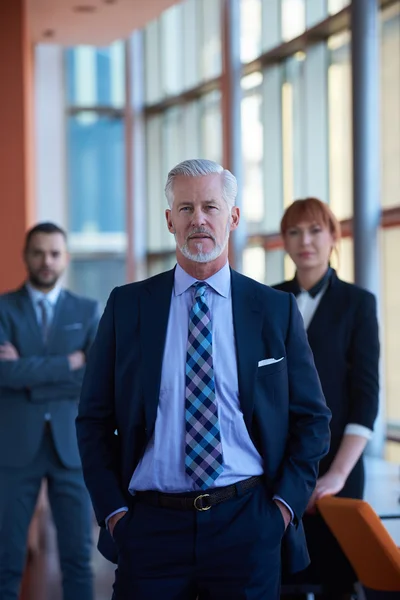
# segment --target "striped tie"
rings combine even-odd
[[[200,489],[207,489],[216,480],[223,470],[223,462],[222,449],[215,391],[215,386],[212,355],[212,336],[210,310],[205,301],[205,296],[207,285],[203,282],[198,282],[193,286],[195,290],[194,301],[190,314],[186,366],[186,448],[185,469]]]

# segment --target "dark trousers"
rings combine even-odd
[[[63,600],[91,600],[93,596],[91,567],[90,566],[92,542],[91,529],[91,511],[89,498],[84,483],[81,469],[66,469],[60,461],[54,445],[50,429],[47,425],[44,431],[42,444],[33,462],[26,468],[0,468],[0,600],[17,600],[25,561],[28,528],[35,508],[43,477],[47,479],[49,500],[57,532],[60,563],[63,579]]]
[[[118,567],[116,571],[113,600],[150,600],[160,598],[166,600],[278,600],[280,587],[280,546],[284,528],[284,521],[276,504],[268,499],[263,485],[259,486],[217,505],[204,512],[179,510],[148,505],[139,501],[115,527],[114,535],[119,551]],[[240,494],[240,483],[237,488]]]
[[[292,585],[303,586],[310,585],[321,586],[324,594],[316,595],[316,600],[346,600],[354,590],[354,584],[357,578],[351,565],[341,549],[336,539],[320,515],[305,515],[303,521],[311,562],[308,568],[293,575],[283,575],[282,585]],[[282,600],[306,600],[306,594],[294,595],[282,595]]]

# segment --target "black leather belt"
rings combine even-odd
[[[153,491],[148,491],[136,492],[135,495],[138,501],[159,507],[172,508],[178,510],[190,510],[207,511],[213,506],[230,499],[251,489],[262,483],[263,476],[254,476],[250,478],[228,486],[210,489],[205,493],[193,492],[182,494],[171,494]]]

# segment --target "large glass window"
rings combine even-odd
[[[160,22],[161,26],[161,54],[160,58],[161,62],[161,73],[163,84],[163,91],[166,96],[178,94],[182,91],[184,83],[183,78],[183,54],[182,50],[183,30],[183,14],[181,4],[177,4],[162,13]]]
[[[400,227],[383,230],[382,235],[383,263],[383,296],[382,313],[384,326],[383,331],[383,352],[385,380],[386,412],[386,419],[400,423],[400,405],[398,396],[400,387],[400,372],[399,367],[400,345],[400,292],[398,259],[400,252]]]
[[[161,37],[160,33],[161,29],[159,20],[154,20],[147,25],[144,31],[145,61],[145,95],[146,103],[150,104],[154,104],[158,102],[162,99],[163,95],[161,73],[161,51],[160,47],[161,41]]]
[[[123,41],[118,41],[107,47],[78,46],[65,51],[65,73],[67,105],[66,124],[66,151],[67,217],[70,247],[72,258],[68,275],[69,285],[76,292],[96,298],[104,304],[112,288],[125,282],[125,255],[127,245],[126,214],[125,131],[123,113],[126,104],[125,91],[125,47]]]
[[[146,99],[147,104],[153,104],[162,100],[167,96],[175,96],[204,82],[219,76],[222,69],[221,46],[221,0],[187,0],[171,7],[162,13],[158,19],[148,24],[145,29]]]
[[[284,278],[284,251],[280,249],[271,250],[266,250],[266,262],[265,283],[269,285],[273,285],[281,282]]]
[[[265,252],[263,248],[255,246],[246,248],[243,253],[243,271],[245,275],[254,279],[262,283],[265,283]]]
[[[340,278],[350,283],[354,283],[354,269],[353,246],[353,239],[350,237],[343,237],[338,244],[337,252],[332,252],[331,263],[332,267],[335,268]]]
[[[331,15],[338,12],[344,8],[349,5],[351,0],[328,0],[328,11]]]
[[[295,199],[304,196],[305,184],[305,124],[304,118],[305,114],[304,67],[305,54],[299,53],[287,60],[284,66],[284,81],[282,89],[283,170],[283,184],[284,206],[288,207]]]
[[[212,160],[220,164],[222,161],[222,128],[221,105],[221,95],[219,91],[215,91],[203,96],[200,100],[200,113],[201,157]]]
[[[286,41],[290,40],[300,35],[304,32],[306,23],[306,13],[305,0],[281,0],[282,35],[282,39]]]
[[[400,197],[399,193],[400,187],[400,64],[400,2],[385,10],[382,15],[381,36],[381,116],[382,138],[382,206],[388,207],[400,204]]]
[[[69,117],[67,124],[67,159],[69,226],[72,232],[91,234],[119,232],[125,231],[125,169],[124,128],[123,121],[119,118],[101,116],[94,112],[85,111]]]
[[[153,252],[157,252],[165,249],[164,237],[165,235],[165,223],[162,209],[167,207],[167,203],[164,197],[163,185],[165,184],[163,178],[164,172],[162,162],[162,115],[156,115],[147,120],[146,133],[147,194],[146,204],[148,229],[147,236],[148,251]]]
[[[91,46],[80,46],[68,49],[65,54],[66,64],[66,81],[67,103],[72,106],[91,107],[100,105],[118,108],[123,107],[125,102],[124,51],[124,45],[122,41],[118,41],[108,47],[98,48]]]
[[[328,46],[330,54],[330,65],[328,71],[329,125],[329,154],[330,188],[330,205],[337,218],[344,219],[352,216],[352,110],[351,77],[350,34],[345,32],[331,37],[328,41]]]
[[[83,257],[74,257],[71,262],[69,268],[68,279],[69,287],[72,291],[97,300],[100,304],[101,311],[104,308],[110,293],[112,289],[125,283],[126,279],[126,265],[125,256],[117,256],[98,258],[97,256]]]
[[[244,63],[249,62],[258,57],[261,53],[262,18],[262,0],[241,0],[241,61]]]
[[[206,80],[211,79],[220,75],[222,70],[221,21],[221,0],[201,0],[201,20],[202,32],[200,48],[200,56],[202,80]]]
[[[263,227],[264,213],[263,174],[263,127],[261,109],[262,111],[262,101],[261,90],[244,95],[241,106],[242,130],[243,181],[243,187],[242,191],[243,199],[243,209],[249,233],[261,231]]]

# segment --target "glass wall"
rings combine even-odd
[[[353,211],[352,202],[352,115],[350,38],[350,33],[346,31],[328,38],[329,59],[328,74],[329,122],[329,170],[330,192],[330,205],[336,216],[340,219],[345,219],[351,217]]]
[[[125,232],[125,171],[124,124],[121,118],[100,115],[93,111],[83,111],[67,118],[67,175],[69,183],[68,191],[69,223],[71,232],[93,234],[113,232]]]
[[[400,149],[400,2],[383,11],[381,22],[381,106],[382,146],[382,207],[391,207],[399,205],[400,175],[399,163]]]
[[[284,210],[294,199],[312,194],[329,203],[338,218],[345,222],[345,234],[333,263],[344,280],[353,281],[353,244],[348,221],[353,216],[351,32],[343,28],[347,20],[334,18],[335,13],[350,11],[349,0],[241,0],[240,23],[240,55],[243,66],[234,74],[241,82],[242,217],[248,241],[243,256],[243,272],[269,285],[293,276],[294,266],[284,255],[279,235],[279,224]],[[174,237],[166,230],[164,186],[169,169],[183,159],[198,156],[223,162],[223,112],[225,105],[222,0],[186,0],[173,6],[144,28],[144,93],[146,188],[143,200],[147,214],[147,260],[149,276],[174,265]],[[91,290],[103,299],[108,289],[123,279],[127,243],[126,226],[126,186],[124,44],[120,41],[107,48],[78,47],[65,52],[68,211],[73,255],[70,278],[77,290]],[[389,420],[400,420],[395,395],[399,385],[394,358],[399,354],[398,290],[395,258],[400,242],[400,220],[392,217],[400,207],[400,1],[396,1],[381,11],[381,94],[382,218],[386,228],[382,229],[382,337],[385,350],[385,385]],[[313,36],[302,35],[312,28]],[[320,24],[330,18],[329,26]]]
[[[381,128],[382,184],[381,188],[382,208],[393,210],[400,207],[400,74],[400,1],[382,11],[381,22]],[[384,325],[382,334],[385,381],[384,380],[384,391],[386,402],[386,418],[390,422],[400,426],[400,414],[398,398],[398,392],[400,380],[397,358],[400,350],[400,321],[399,317],[400,295],[398,256],[400,249],[400,218],[392,220],[393,226],[382,231],[381,241],[382,255],[382,300],[381,313]]]
[[[320,30],[321,42],[310,46],[296,41],[305,32],[342,10],[349,10],[349,0],[330,0],[320,3],[307,0],[241,0],[240,53],[242,63],[250,66],[241,80],[241,143],[243,174],[242,189],[243,209],[248,245],[243,254],[243,272],[257,280],[271,284],[294,275],[294,266],[284,254],[279,237],[279,223],[285,207],[297,198],[315,194],[328,203],[341,221],[351,219],[353,214],[351,52],[351,32],[342,28]],[[208,91],[200,85],[221,75],[221,30],[220,3],[190,0],[176,6],[146,28],[147,104],[160,104],[157,115],[151,114],[147,121],[148,188],[149,246],[152,273],[172,265],[174,240],[166,231],[163,214],[165,203],[163,188],[168,169],[181,159],[197,154],[218,161],[222,161],[222,123],[220,90]],[[400,5],[398,1],[381,12],[381,32],[382,209],[400,207]],[[392,358],[398,355],[397,295],[394,258],[400,234],[398,227],[382,231],[383,271],[382,293],[385,310],[382,332],[387,356],[386,375],[389,419],[400,419],[398,408],[392,408],[398,383]],[[332,263],[342,279],[350,282],[354,280],[353,243],[348,225]],[[181,102],[180,94],[190,88],[197,93],[188,101]],[[163,105],[163,99],[176,95],[176,106]],[[296,45],[289,56],[285,49],[289,42]],[[162,55],[162,60],[156,62],[154,57]],[[222,92],[223,79],[217,84]]]
[[[125,107],[125,51],[123,42],[119,41],[106,48],[83,46],[68,49],[65,53],[66,120],[66,146],[67,212],[71,261],[69,272],[69,285],[73,290],[96,298],[104,303],[111,289],[125,281],[125,254],[127,246],[126,223],[126,165],[124,113]]]

